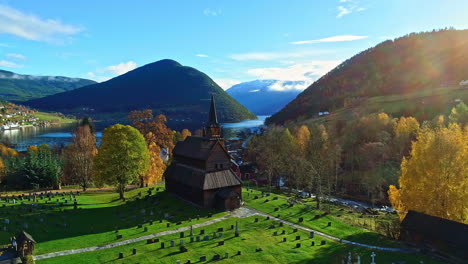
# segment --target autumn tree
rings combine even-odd
[[[0,157],[0,184],[2,183],[5,176],[6,171],[5,169],[5,165],[2,159]]]
[[[116,186],[116,189],[120,196],[120,199],[125,199],[124,194],[127,185],[138,180],[138,177],[145,174],[148,169],[150,161],[150,157],[144,136],[138,130],[130,126],[126,126],[118,124],[105,129],[103,133],[102,142],[94,162],[96,176],[99,181]]]
[[[390,185],[389,197],[393,207],[399,211],[400,218],[403,219],[409,209],[447,219],[468,224],[468,127],[462,128],[457,124],[452,123],[447,127],[440,126],[435,128],[427,127],[423,128],[417,137],[417,141],[412,144],[412,149],[408,159],[404,158],[401,167],[401,174],[399,180],[399,188]]]
[[[166,166],[161,158],[160,153],[161,155],[161,149],[156,143],[152,142],[151,142],[148,147],[149,154],[150,160],[150,164],[148,169],[147,172],[140,176],[140,185],[141,187],[150,185],[161,181],[162,180],[162,176],[166,167]]]
[[[92,181],[93,174],[94,158],[97,153],[96,142],[96,138],[91,130],[92,126],[87,124],[77,127],[75,131],[74,131],[72,143],[65,148],[64,153],[64,179],[67,183],[78,184],[85,192]]]
[[[394,127],[395,138],[394,140],[396,148],[396,153],[398,156],[398,158],[402,158],[405,155],[409,154],[411,143],[416,137],[418,131],[420,126],[418,121],[412,117],[401,117],[396,123]]]
[[[152,110],[148,109],[149,110],[138,111],[138,110],[130,112],[128,116],[129,120],[132,124],[141,134],[146,136],[150,131],[152,134],[152,138],[146,138],[147,142],[153,142],[162,148],[166,148],[170,153],[174,147],[174,136],[172,130],[166,126],[167,118],[161,114],[157,116],[153,116]]]
[[[187,137],[192,135],[192,133],[187,129],[183,129],[181,132],[181,139],[182,141],[186,139]]]

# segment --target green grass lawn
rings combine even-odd
[[[150,198],[145,198],[147,188],[136,189],[126,193],[127,201],[118,200],[118,194],[113,192],[90,192],[76,196],[79,209],[74,210],[72,200],[65,204],[65,200],[70,200],[70,195],[63,196],[59,195],[50,201],[48,199],[40,200],[37,207],[30,206],[34,202],[25,200],[23,206],[18,199],[15,205],[11,203],[7,204],[3,199],[0,203],[0,224],[8,227],[8,231],[0,230],[0,244],[8,244],[10,236],[15,236],[18,231],[24,230],[32,235],[38,243],[35,249],[35,254],[41,254],[58,251],[107,244],[117,241],[115,231],[119,230],[123,240],[206,221],[210,219],[219,217],[226,214],[223,213],[199,209],[173,197],[165,191],[163,186],[156,186],[160,191],[154,190]],[[56,206],[57,198],[64,206]],[[5,224],[5,219],[10,219],[10,225]],[[148,228],[148,232],[143,232],[144,227]],[[138,224],[143,224],[143,228],[138,228]],[[207,218],[208,214],[212,214],[212,218]],[[141,199],[137,196],[141,191]],[[150,219],[154,221],[150,226]],[[23,224],[27,222],[27,228]],[[196,219],[199,214],[200,220]]]
[[[190,243],[189,232],[185,232],[186,236],[184,239],[187,252],[182,253],[179,248],[180,236],[176,234],[159,237],[160,242],[148,245],[145,241],[135,243],[110,249],[58,257],[36,261],[40,264],[67,263],[67,264],[80,263],[174,263],[178,260],[185,264],[189,259],[193,263],[199,263],[200,256],[207,256],[207,262],[212,262],[213,255],[220,254],[223,263],[328,263],[341,263],[341,258],[349,253],[361,255],[361,263],[370,263],[370,255],[372,250],[341,244],[324,239],[318,236],[309,240],[309,234],[300,230],[294,234],[292,227],[286,226],[280,227],[277,222],[260,217],[259,222],[255,224],[254,217],[238,219],[231,218],[206,227],[194,229],[194,235],[198,235],[200,229],[205,229],[205,234],[210,235],[210,240]],[[408,263],[419,263],[420,259],[427,263],[440,263],[424,257],[409,254],[375,251],[377,255],[376,259],[377,263],[390,263],[394,261],[404,261]],[[235,220],[239,221],[240,237],[235,237],[230,225],[235,225]],[[223,237],[213,239],[213,233],[220,227],[224,228]],[[170,240],[175,240],[176,247],[170,247]],[[124,255],[124,259],[118,259],[118,255],[121,251]],[[225,240],[225,245],[219,246],[218,241]],[[161,241],[165,243],[166,248],[161,249],[160,245]],[[132,255],[132,248],[137,249],[137,255]],[[262,248],[262,252],[255,252],[256,248]],[[326,241],[326,245],[319,245],[322,240]],[[301,243],[301,248],[296,248],[296,243]],[[272,236],[275,231],[279,232],[277,236]],[[225,253],[229,254],[228,258],[224,259]],[[300,240],[295,240],[296,236],[300,236]],[[287,238],[287,242],[282,242],[283,238]],[[241,255],[237,255],[237,251],[241,251]],[[285,234],[281,235],[282,230],[285,230]],[[270,229],[271,224],[276,226]],[[315,246],[311,245],[314,240]]]
[[[31,116],[36,117],[40,119],[40,121],[47,121],[55,123],[68,123],[75,122],[76,120],[59,116],[53,113],[39,112],[36,113],[31,115]]]
[[[376,233],[350,224],[349,223],[353,221],[367,221],[370,226],[373,220],[364,218],[360,218],[361,214],[344,206],[328,204],[322,204],[323,209],[330,206],[330,213],[325,215],[323,210],[316,210],[316,204],[312,198],[299,199],[292,195],[272,193],[270,196],[262,196],[261,191],[244,189],[243,196],[246,205],[256,209],[280,218],[336,237],[356,242],[385,247],[400,247],[399,243]],[[288,201],[291,198],[301,202],[290,207]],[[383,215],[379,218],[398,217],[394,215],[387,216]],[[299,222],[299,218],[303,218],[303,222]],[[275,196],[278,200],[273,200]],[[331,226],[327,226],[330,221]],[[278,211],[274,212],[277,207]]]

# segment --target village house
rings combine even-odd
[[[173,161],[164,174],[166,185],[166,189],[170,192],[186,200],[205,208],[216,208],[222,210],[232,210],[240,207],[241,201],[241,180],[231,168],[233,168],[232,159],[225,146],[225,142],[221,134],[222,132],[221,127],[218,122],[214,98],[212,96],[208,123],[204,129],[202,137],[190,136],[183,141],[177,143],[173,151]]]

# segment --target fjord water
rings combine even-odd
[[[63,124],[61,125],[57,125],[46,127],[24,127],[20,129],[0,131],[0,141],[7,142],[13,145],[17,151],[22,151],[26,150],[28,146],[34,145],[38,146],[42,144],[55,145],[66,145],[71,142],[72,134],[71,132],[75,126],[75,124]],[[222,123],[224,135],[226,139],[232,139],[238,136],[240,132],[244,131],[248,132],[257,129],[263,125],[265,120],[268,116],[258,116],[258,120],[249,120],[233,123]],[[102,132],[97,132],[96,134],[98,145],[102,136]]]

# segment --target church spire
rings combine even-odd
[[[208,123],[204,129],[203,136],[207,138],[214,139],[220,139],[221,137],[221,128],[218,122],[215,103],[214,97],[212,94],[211,101]]]
[[[209,115],[208,126],[217,126],[219,125],[218,122],[216,110],[214,96],[213,94],[211,97],[211,102]]]

